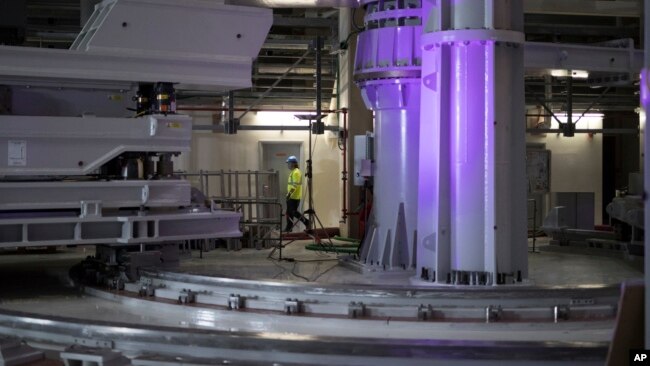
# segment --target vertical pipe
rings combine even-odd
[[[205,193],[206,197],[210,198],[210,188],[209,183],[210,185],[209,175],[207,174],[204,175],[206,191]]]
[[[279,171],[274,171],[273,178],[273,189],[272,193],[275,198],[279,201],[281,201],[282,197],[280,197],[280,184]],[[278,211],[278,215],[281,219],[282,217],[282,207],[280,203],[277,207]]]
[[[319,123],[321,119],[322,113],[322,54],[323,40],[321,36],[317,36],[316,41],[315,55],[316,69],[316,122]]]
[[[537,216],[537,201],[535,198],[533,201],[533,211],[534,209],[533,216],[533,231],[532,235],[533,243],[532,252],[535,253],[536,249],[536,232],[537,228],[536,224]]]
[[[227,195],[228,198],[232,198],[232,173],[229,169],[229,171],[225,173],[227,177],[228,184]]]
[[[315,49],[315,65],[316,69],[315,73],[316,81],[316,122],[311,124],[309,132],[309,160],[307,161],[308,167],[308,183],[309,203],[308,207],[309,217],[309,224],[306,230],[311,230],[316,227],[316,217],[314,212],[313,181],[313,165],[312,156],[313,154],[312,139],[313,132],[319,134],[321,130],[322,106],[322,53],[323,41],[321,37],[317,35]],[[314,131],[314,124],[316,127],[316,131]]]
[[[226,127],[224,131],[227,134],[237,134],[237,126],[234,115],[235,112],[234,93],[233,91],[228,91],[228,120],[224,124]]]
[[[259,182],[259,172],[255,171],[254,175],[255,189],[255,200],[256,202],[260,202],[259,188],[260,187]],[[256,205],[256,209],[255,217],[259,222],[260,216],[261,218],[260,211],[261,206],[259,203],[257,204]]]
[[[266,203],[260,203],[259,190],[259,172],[255,170],[254,174],[255,194],[255,210],[254,219],[257,223],[256,230],[257,240],[261,240],[266,234],[266,226],[264,226],[265,230],[262,234],[262,227],[260,224],[261,221],[260,216],[260,208]],[[266,244],[262,246],[266,249]],[[252,212],[250,216],[253,216]]]
[[[569,75],[567,79],[567,117],[568,123],[572,124],[573,122],[572,116],[573,112],[573,81],[572,72],[573,71],[569,70]]]
[[[220,180],[220,190],[221,198],[223,199],[226,197],[225,192],[225,188],[226,186],[225,181],[225,177],[223,169],[219,172]]]
[[[574,136],[574,131],[575,127],[573,124],[573,81],[572,72],[573,71],[569,70],[569,74],[566,81],[567,83],[567,100],[566,98],[567,106],[567,125],[564,131],[564,136],[569,137]]]
[[[228,94],[228,118],[230,122],[234,121],[235,104],[234,101],[234,93],[233,91],[229,91]]]
[[[342,155],[343,162],[342,181],[343,190],[342,199],[342,219],[345,224],[348,216],[347,193],[348,170],[347,169],[347,148],[348,140],[347,117],[347,108],[343,108],[341,112],[342,112],[343,116],[343,148]]]
[[[252,221],[253,216],[252,211],[252,180],[251,182],[252,176],[252,172],[249,170],[247,173],[247,178],[248,192],[247,196],[248,204],[248,221]]]
[[[235,201],[238,201],[239,199],[239,173],[240,172],[236,171],[234,173],[235,184],[234,182],[235,192]],[[244,206],[242,206],[242,212],[245,218]]]
[[[203,172],[202,168],[199,172],[199,180],[201,192],[205,194],[206,191],[205,186],[204,180],[203,177]]]

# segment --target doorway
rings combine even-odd
[[[286,183],[288,175],[288,170],[286,161],[289,156],[293,155],[297,157],[300,163],[300,168],[304,174],[303,145],[303,141],[260,141],[260,170],[275,170],[279,172],[279,185],[282,208],[283,212],[286,212],[286,203],[284,198],[288,192]],[[282,217],[282,227],[286,226],[286,217]],[[303,187],[305,182],[303,178]],[[298,210],[302,210],[301,206]]]

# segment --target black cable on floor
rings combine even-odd
[[[309,278],[303,276],[296,273],[295,272],[296,267],[298,263],[299,262],[294,262],[294,264],[291,271],[291,274],[306,281],[307,282],[312,282],[309,279]]]
[[[338,263],[321,273],[312,280],[312,281],[316,281],[324,275],[332,270],[337,267],[338,267]]]

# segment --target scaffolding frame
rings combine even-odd
[[[248,248],[265,249],[278,244],[274,242],[281,241],[282,209],[279,180],[279,172],[274,170],[262,171],[248,170],[244,171],[222,170],[217,171],[199,170],[199,173],[176,173],[188,180],[205,195],[207,199],[220,208],[242,213],[241,227],[244,234],[241,240],[228,240],[227,249],[232,250],[238,250],[244,247]],[[194,245],[205,251],[213,250],[216,245],[215,241],[202,241]],[[275,238],[273,233],[276,229],[281,233]]]

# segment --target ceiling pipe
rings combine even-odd
[[[233,111],[236,112],[242,112],[246,111],[253,112],[285,112],[308,113],[316,113],[316,110],[312,109],[302,109],[298,108],[286,109],[272,109],[266,108],[258,109],[238,108],[234,108]],[[177,111],[194,111],[217,112],[227,112],[230,110],[227,108],[205,107],[196,107],[190,106],[180,105],[177,107]],[[322,114],[329,114],[341,112],[342,111],[330,110],[322,110]]]
[[[642,7],[639,1],[631,0],[608,1],[598,0],[575,0],[571,1],[559,0],[528,0],[523,2],[524,8],[524,13],[535,14],[565,14],[589,16],[630,17],[637,18],[643,15]],[[226,4],[248,6],[252,6],[272,8],[305,8],[348,7],[360,7],[360,0],[226,0]]]
[[[252,6],[272,8],[302,8],[335,7],[359,7],[359,0],[227,0],[226,3],[233,5]]]

